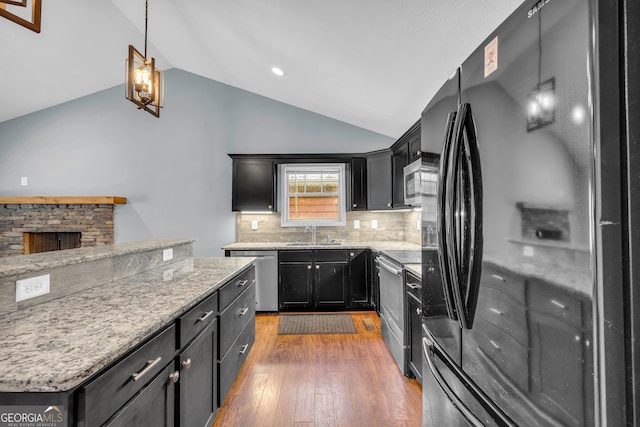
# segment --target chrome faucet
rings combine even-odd
[[[304,231],[305,233],[310,232],[312,233],[312,245],[316,245],[316,227],[315,225],[312,225],[305,227]]]

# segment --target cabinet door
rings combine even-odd
[[[106,423],[104,425],[108,427],[127,427],[131,426],[144,427],[173,427],[175,423],[174,411],[175,409],[175,383],[168,377],[173,371],[173,363],[171,363],[159,374]],[[106,400],[110,396],[104,396]]]
[[[320,262],[316,261],[314,273],[314,308],[341,309],[346,308],[347,302],[346,282],[347,274],[347,262]]]
[[[351,250],[349,253],[349,275],[348,279],[349,295],[349,303],[348,308],[353,309],[370,309],[372,305],[371,298],[370,267],[371,253],[367,250]]]
[[[392,209],[392,167],[391,152],[387,150],[368,155],[367,158],[367,201],[368,209],[373,210],[379,210]]]
[[[409,370],[420,382],[422,378],[422,355],[421,340],[422,336],[421,323],[421,303],[416,297],[408,293],[407,294],[408,320],[409,332],[407,336],[409,340],[409,360],[408,364]]]
[[[179,427],[203,427],[211,424],[217,409],[217,371],[216,367],[217,343],[217,323],[215,320],[187,346],[177,358],[180,374],[178,386],[178,401]]]
[[[408,163],[408,154],[409,152],[408,143],[404,143],[398,147],[392,156],[392,160],[393,188],[392,192],[393,198],[393,208],[403,208],[407,206],[404,202],[404,168]]]
[[[367,177],[366,158],[353,158],[351,161],[351,203],[350,210],[357,211],[363,211],[367,209]]]
[[[280,253],[279,274],[279,310],[291,309],[312,308],[313,303],[312,294],[312,287],[313,271],[312,273],[313,256],[312,251],[284,251]]]
[[[232,193],[232,211],[275,211],[275,171],[274,162],[269,159],[262,159],[241,158],[233,160]]]
[[[408,163],[412,163],[412,162],[421,158],[422,151],[421,148],[421,130],[420,126],[409,136],[408,145],[409,150],[408,155],[409,156]]]

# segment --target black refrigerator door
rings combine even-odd
[[[519,425],[554,425],[587,426],[595,424],[592,307],[592,296],[595,280],[592,270],[593,150],[591,129],[588,55],[590,51],[589,0],[567,0],[543,2],[528,0],[463,63],[460,73],[461,105],[469,104],[472,110],[482,167],[483,206],[483,255],[475,315],[469,329],[462,329],[462,371]]]
[[[434,337],[450,356],[460,364],[460,333],[457,314],[448,276],[448,267],[442,254],[445,243],[441,237],[443,233],[442,224],[437,221],[438,216],[442,216],[442,199],[444,180],[442,166],[447,153],[443,153],[443,149],[449,147],[453,129],[454,121],[458,106],[459,90],[458,71],[444,84],[425,109],[421,118],[421,136],[422,152],[440,155],[438,179],[435,192],[423,192],[422,201],[422,277],[423,281],[422,292],[422,313],[425,325],[429,328]]]

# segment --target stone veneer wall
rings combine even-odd
[[[317,227],[317,241],[326,241],[328,233],[332,239],[344,242],[397,241],[406,241],[411,243],[420,244],[421,233],[416,226],[421,217],[420,211],[356,212],[347,212],[346,219],[346,225],[342,227]],[[310,241],[311,237],[308,233],[304,234],[304,227],[281,227],[281,217],[280,213],[264,214],[238,213],[236,217],[236,242],[283,242]],[[251,230],[251,224],[253,220],[258,221],[258,230]],[[370,226],[372,220],[378,220],[378,228],[374,229]],[[360,229],[354,229],[354,220],[360,220]]]
[[[23,232],[81,232],[81,247],[86,247],[114,244],[114,205],[76,204],[39,205],[35,204],[1,204],[0,209],[0,257],[23,254]]]

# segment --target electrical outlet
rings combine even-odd
[[[421,220],[417,220],[416,223],[416,229],[419,230],[421,229]]]
[[[173,248],[163,249],[163,261],[168,261],[172,259],[173,259]]]
[[[254,230],[258,230],[258,220],[252,220],[251,223],[251,229]]]
[[[28,177],[24,176],[22,177],[21,178],[21,186],[27,186],[28,184]]]
[[[50,275],[47,274],[30,278],[18,280],[16,282],[16,302],[25,300],[39,296],[48,294],[50,291]]]
[[[353,224],[353,228],[356,229],[360,229],[360,220],[354,220]]]
[[[378,221],[376,220],[372,220],[371,223],[371,228],[373,229],[377,229],[378,227]]]

